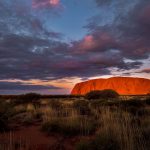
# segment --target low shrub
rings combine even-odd
[[[91,106],[96,109],[97,108],[103,106],[119,106],[120,105],[120,101],[119,100],[113,101],[115,100],[111,100],[101,99],[103,100],[99,100],[91,101],[90,104]]]
[[[79,110],[81,115],[86,115],[90,114],[89,103],[88,101],[82,100],[76,100],[78,101],[74,101],[73,106],[75,109]]]
[[[81,141],[76,144],[76,150],[119,150],[121,149],[120,144],[116,139],[116,138],[110,136],[102,135],[97,135],[93,140],[87,141]]]
[[[146,104],[149,105],[150,105],[150,97],[148,97],[145,101]]]
[[[109,89],[104,89],[106,90],[98,91],[100,90],[92,91],[90,92],[85,95],[85,98],[89,100],[94,99],[98,99],[103,98],[107,99],[114,98],[118,98],[119,96],[119,95],[116,91]]]
[[[85,140],[81,140],[80,142],[76,143],[75,148],[76,146],[76,150],[89,150],[90,144],[90,142]]]
[[[56,109],[61,109],[62,107],[62,103],[58,100],[50,100],[49,103],[51,107],[51,108]]]
[[[142,100],[134,99],[130,99],[132,100],[120,101],[120,105],[127,107],[139,107],[137,108],[144,106],[144,102]]]
[[[41,97],[41,95],[39,94],[33,93],[30,93],[26,94],[20,95],[16,97],[16,101],[15,99],[14,102],[16,104],[21,104],[34,103],[40,103],[38,101]]]
[[[146,143],[146,146],[148,150],[150,146],[150,117],[146,116],[148,117],[146,117],[142,119],[141,119],[142,133],[143,136]]]
[[[104,98],[118,98],[119,96],[119,94],[115,91],[111,89],[105,89],[107,90],[102,90],[101,93],[101,97]]]
[[[95,149],[100,150],[120,150],[121,148],[120,149],[120,144],[119,143],[115,137],[113,137],[106,135],[99,135],[91,142],[90,147],[91,150],[93,149],[97,150]]]
[[[23,125],[28,126],[34,123],[34,116],[32,114],[28,114],[25,118],[24,117],[22,123],[23,121]]]
[[[57,120],[53,120],[43,123],[42,128],[41,127],[42,131],[43,131],[47,133],[48,134],[52,133],[56,133],[60,132],[60,122]]]
[[[3,132],[9,129],[9,123],[10,119],[15,113],[14,109],[13,109],[12,105],[8,104],[5,102],[0,102],[0,132]]]
[[[43,99],[48,98],[56,98],[61,99],[66,98],[64,99],[69,98],[67,99],[72,98],[82,98],[84,96],[82,95],[41,95],[41,98],[45,98]]]
[[[101,96],[101,91],[95,90],[96,91],[92,91],[86,94],[85,97],[85,98],[89,100],[94,99],[99,99]]]
[[[61,134],[65,136],[69,136],[82,135],[89,135],[93,133],[95,131],[96,127],[95,121],[90,120],[92,119],[84,118],[56,118],[58,119],[54,119],[44,123],[42,126],[42,131],[46,132],[48,134],[53,133],[57,133]]]

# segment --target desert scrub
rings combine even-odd
[[[119,106],[120,106],[122,110],[126,111],[135,116],[137,116],[142,115],[142,108],[144,110],[145,109],[145,104],[146,106],[145,101],[137,99],[129,99],[131,100],[121,101],[120,102]],[[144,112],[143,110],[143,114]]]
[[[25,113],[27,110],[26,105],[21,105],[23,104],[19,105],[14,106],[14,107],[16,114],[23,113]]]
[[[57,110],[62,108],[62,103],[58,100],[51,100],[50,99],[49,104],[52,109],[56,109]]]
[[[123,111],[120,109],[119,109],[114,112],[111,111],[111,109],[104,108],[101,112],[99,119],[99,120],[100,127],[99,128],[98,135],[105,135],[105,137],[109,139],[109,136],[112,140],[113,138],[118,144],[119,142],[119,147],[123,150],[145,150],[145,146],[144,139],[142,135],[142,130],[137,121],[138,121],[134,116],[127,112]]]
[[[115,138],[104,135],[97,135],[95,138],[89,141],[81,141],[76,144],[76,150],[121,150],[120,146],[118,142],[115,137],[113,137]]]
[[[17,105],[22,104],[26,104],[30,103],[39,104],[40,102],[39,101],[41,97],[41,95],[40,94],[32,93],[26,93],[28,94],[18,95],[14,101],[15,104]]]
[[[109,100],[105,99],[99,99],[101,100],[90,101],[90,107],[93,107],[95,110],[97,107],[108,106],[119,106],[121,101],[120,101],[116,99],[113,100],[109,99],[111,100],[107,99]]]
[[[9,124],[11,120],[11,119],[15,114],[15,112],[12,105],[9,103],[7,103],[3,101],[1,101],[0,104],[0,132],[3,132],[9,129]]]
[[[34,105],[32,103],[28,103],[30,104],[27,104],[26,111],[28,112],[35,113],[36,109]]]
[[[40,110],[40,111],[42,114],[42,118],[43,122],[49,122],[50,120],[54,120],[53,119],[58,117],[58,113],[59,111],[54,109],[48,105],[48,106],[45,107]]]
[[[23,125],[27,125],[26,126],[30,125],[34,123],[34,115],[31,113],[27,113],[27,114],[23,119],[22,121]]]
[[[122,105],[124,107],[129,107],[133,106],[134,107],[139,107],[137,108],[142,107],[146,104],[143,103],[145,102],[139,99],[129,99],[131,100],[121,101],[120,100],[120,105]]]
[[[141,119],[141,121],[142,133],[146,143],[146,148],[148,149],[150,146],[150,117],[148,116]]]
[[[48,122],[43,123],[42,128],[43,131],[49,134],[54,133],[59,133],[65,136],[69,136],[82,135],[89,135],[93,133],[95,131],[96,127],[96,123],[92,120],[84,117],[85,118],[59,118],[51,120]]]
[[[145,101],[146,104],[149,105],[150,105],[150,95]]]
[[[102,107],[100,111],[101,112],[97,112],[97,117],[98,129],[96,133],[96,137],[93,139],[86,141],[82,141],[78,143],[77,144],[76,149],[79,150],[85,149],[90,150],[146,150],[145,140],[143,136],[142,129],[138,124],[136,119],[130,113],[122,111],[122,110],[111,111],[111,109],[110,108]],[[147,127],[146,130],[148,131]]]
[[[91,147],[90,146],[91,142],[90,144],[90,141],[82,140],[78,142],[77,142],[75,146],[75,149],[78,150],[90,150]]]
[[[79,110],[79,111],[81,115],[89,115],[90,114],[89,103],[88,101],[84,100],[77,100],[73,102],[73,107],[78,110]]]
[[[33,149],[33,145],[31,143],[29,138],[24,138],[26,137],[22,136],[15,138],[15,132],[13,132],[9,131],[7,136],[5,135],[3,135],[3,138],[0,142],[0,150],[31,150]],[[36,147],[35,149],[37,149]]]
[[[87,141],[83,140],[82,142],[82,140],[76,144],[76,150],[121,150],[120,146],[118,142],[115,137],[112,137],[108,136],[101,134],[103,135],[98,135],[93,139],[89,141],[89,140]]]
[[[117,99],[119,96],[119,94],[115,91],[110,89],[106,89],[101,91],[98,90],[92,91],[86,94],[85,97],[85,98],[89,100],[96,99],[102,99],[100,98],[109,99],[115,99],[113,98]]]

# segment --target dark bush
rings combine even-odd
[[[76,150],[89,150],[90,144],[90,142],[88,141],[82,140],[76,144]]]
[[[10,119],[15,113],[13,109],[13,106],[5,102],[0,102],[0,132],[3,132],[8,130],[9,128],[9,123]]]
[[[145,101],[146,104],[149,105],[150,105],[150,97],[148,97]]]
[[[80,141],[80,142],[76,144],[76,150],[118,150],[122,149],[120,147],[120,143],[114,138],[116,137],[112,137],[107,135],[100,135],[96,136],[96,138],[90,141]]]
[[[76,100],[78,101],[74,101],[73,106],[75,108],[80,111],[80,114],[83,115],[88,115],[90,112],[89,106],[89,102],[84,100]]]
[[[144,102],[141,100],[136,99],[132,99],[130,100],[122,101],[119,103],[123,106],[128,107],[139,107],[137,108],[144,106]]]
[[[56,133],[60,132],[60,126],[59,121],[55,120],[54,121],[50,121],[43,124],[42,127],[42,131],[46,132],[48,134],[52,133]]]
[[[61,109],[62,107],[62,103],[58,100],[50,100],[50,103],[49,101],[50,106],[54,109]]]
[[[85,97],[85,98],[89,100],[93,99],[97,99],[101,98],[101,91],[95,90],[96,91],[92,91],[86,94]]]
[[[116,91],[109,89],[104,89],[106,90],[99,91],[95,90],[97,91],[92,91],[86,94],[85,97],[86,98],[90,100],[92,99],[96,99],[105,98],[105,99],[110,98],[118,98],[119,96],[119,95]]]
[[[145,104],[145,102],[143,100],[135,99],[130,99],[132,100],[120,101],[120,105],[123,110],[127,111],[133,115],[140,116],[144,115],[145,113],[146,115],[146,111],[143,109],[141,108],[144,108]]]
[[[60,99],[65,98],[82,98],[84,96],[82,95],[41,95],[41,98],[59,98],[57,99],[62,98]]]
[[[119,94],[115,91],[111,89],[105,89],[107,90],[102,90],[101,93],[101,97],[104,98],[118,98]]]
[[[91,101],[90,104],[93,108],[97,108],[103,106],[119,106],[120,105],[120,101],[118,100],[113,101],[115,100],[110,100],[102,99],[104,100],[99,100]]]
[[[47,134],[56,133],[63,134],[61,135],[68,136],[85,135],[89,135],[93,133],[94,132],[96,128],[96,124],[95,121],[92,120],[87,118],[88,119],[83,118],[77,119],[69,119],[71,120],[60,119],[52,120],[47,122],[42,125],[42,131],[46,132]]]
[[[90,145],[91,149],[92,150],[92,149],[97,150],[120,150],[121,149],[120,146],[119,142],[117,141],[115,137],[113,137],[105,135],[99,135],[95,138],[96,139],[92,141]]]
[[[95,132],[96,126],[96,125],[95,121],[91,120],[92,119],[87,119],[85,120],[87,121],[83,121],[86,119],[83,119],[81,117],[81,120],[76,120],[72,121],[72,123],[67,125],[63,124],[61,127],[61,129],[60,133],[66,136],[70,136],[83,135],[90,135]]]
[[[27,93],[29,94],[25,94],[17,96],[16,100],[15,101],[14,100],[15,104],[20,104],[33,103],[38,103],[38,101],[41,97],[41,95],[40,94],[32,93]]]

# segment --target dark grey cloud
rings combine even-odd
[[[60,88],[53,86],[48,86],[40,85],[36,85],[24,84],[20,82],[8,82],[0,81],[0,90],[17,90],[22,91],[27,90],[31,91],[36,90],[49,90],[56,89],[54,90],[59,89],[60,89]]]
[[[145,73],[150,74],[150,68],[145,68],[147,69],[143,69],[135,73]]]
[[[55,79],[66,77],[71,77],[75,76],[82,77],[88,77],[98,75],[111,74],[109,67],[116,67],[124,69],[130,69],[132,65],[133,68],[142,65],[138,62],[135,66],[133,63],[125,63],[120,54],[114,50],[110,50],[106,52],[105,50],[100,53],[92,51],[87,51],[85,56],[85,53],[75,53],[80,49],[76,49],[74,44],[71,48],[68,44],[60,42],[40,39],[41,38],[37,38],[31,39],[33,38],[27,36],[11,35],[2,37],[0,41],[0,66],[1,70],[0,77],[2,79],[42,79],[42,80],[50,78]]]
[[[10,35],[11,33],[16,34],[27,35],[33,37],[33,38],[37,36],[38,34],[38,36],[43,38],[58,39],[62,38],[63,35],[60,33],[52,31],[54,30],[49,29],[45,26],[45,22],[41,12],[41,16],[35,14],[40,13],[40,9],[38,12],[32,8],[32,0],[1,0],[0,5],[0,32],[3,36],[4,33],[4,35],[9,33]],[[52,9],[49,9],[47,13],[47,14],[55,14]],[[50,19],[50,15],[48,16]]]
[[[142,1],[137,1],[132,9],[128,8],[125,14],[121,14],[117,20],[118,15],[114,14],[116,22],[112,22],[112,24],[101,25],[99,20],[92,22],[92,18],[87,26],[89,33],[84,39],[70,43],[62,42],[61,40],[62,34],[47,29],[42,21],[34,15],[28,7],[26,7],[22,10],[22,6],[21,2],[14,6],[10,0],[5,1],[3,0],[0,3],[0,75],[0,79],[18,79],[27,80],[31,79],[52,80],[68,77],[76,77],[87,78],[92,76],[107,75],[111,74],[111,68],[115,67],[119,70],[127,70],[139,68],[142,64],[141,59],[145,59],[149,57],[150,47],[149,42],[150,38],[149,23],[149,19],[148,15],[149,11],[148,3],[143,4]],[[34,89],[34,87],[29,87],[29,85],[24,85],[15,83],[12,88],[22,86],[23,89]],[[134,62],[126,62],[125,59],[132,59]],[[4,87],[9,87],[10,83],[5,83]],[[137,9],[143,10],[140,13]],[[38,88],[46,88],[41,86]],[[110,7],[112,7],[113,0]],[[30,4],[26,3],[27,6]]]
[[[102,36],[101,32],[102,33],[105,33],[111,35],[111,38],[116,42],[109,41],[105,46],[110,45],[112,46],[105,49],[107,50],[111,49],[109,48],[117,49],[121,54],[123,58],[131,59],[134,60],[147,59],[150,55],[150,42],[149,44],[150,36],[150,27],[149,29],[150,23],[149,15],[150,13],[150,1],[146,0],[136,0],[131,2],[127,1],[107,1],[97,0],[98,7],[102,7],[99,4],[103,3],[108,4],[106,8],[109,7],[110,11],[115,8],[116,10],[113,12],[115,17],[114,18],[111,23],[107,24],[108,23],[101,25],[99,19],[95,20],[95,17],[91,18],[90,21],[86,27],[89,29],[90,34],[91,34],[98,39],[97,40],[101,43],[101,38],[96,37],[95,33],[97,33]],[[117,7],[113,7],[116,6],[119,8],[121,8],[123,2],[125,2],[126,3],[122,6],[127,9],[117,9]],[[105,50],[103,47],[101,48],[97,48],[97,51],[101,51],[101,49]],[[102,15],[101,13],[100,16]]]

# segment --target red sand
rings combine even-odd
[[[75,137],[67,138],[57,134],[47,135],[41,131],[40,130],[40,126],[33,125],[35,126],[23,127],[19,127],[21,128],[12,132],[8,132],[0,134],[0,143],[6,143],[6,145],[10,145],[10,141],[12,141],[12,143],[19,143],[27,145],[27,147],[30,147],[29,150],[74,150],[75,148],[75,143],[84,137]],[[17,150],[27,150],[23,148],[20,149],[20,148]],[[86,138],[85,136],[84,138]]]

